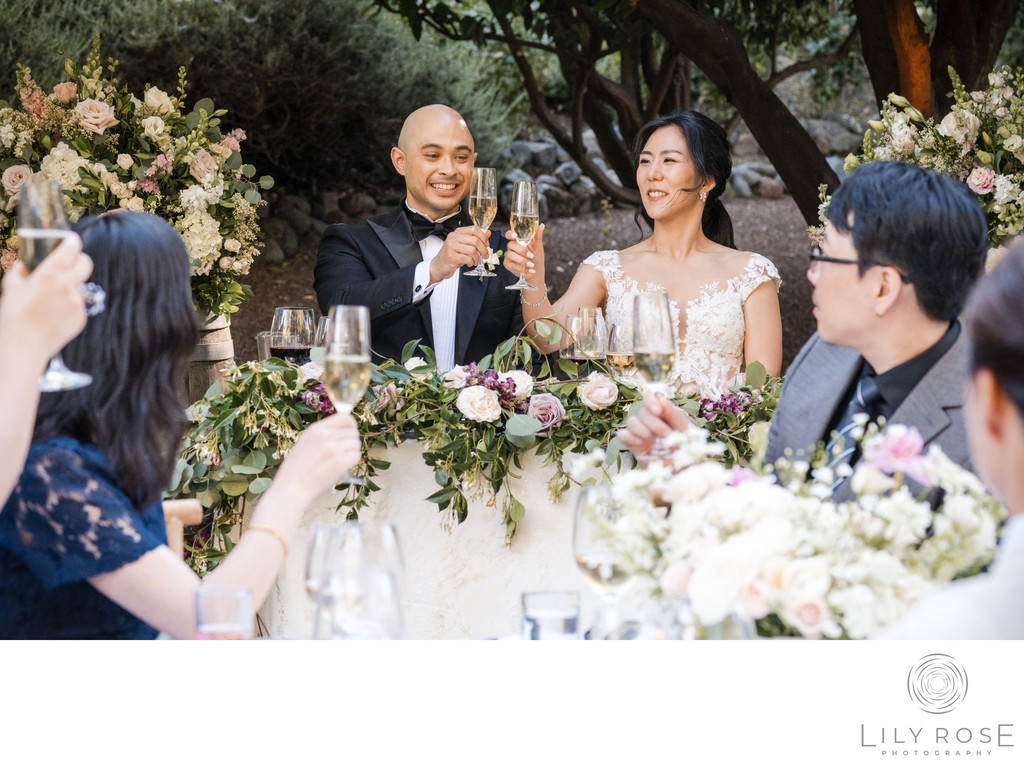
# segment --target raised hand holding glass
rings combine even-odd
[[[470,216],[474,224],[483,231],[487,232],[497,212],[496,174],[495,168],[479,167],[474,170],[474,177],[467,200]],[[485,267],[482,258],[473,269],[466,271],[463,275],[488,278],[495,277],[494,273]],[[490,255],[490,247],[487,254]]]
[[[531,181],[518,181],[513,185],[510,218],[510,227],[514,233],[517,241],[525,246],[529,246],[539,226],[539,215],[538,192],[536,184]],[[518,281],[505,287],[510,290],[531,291],[539,289],[530,285],[525,278],[525,272],[521,272]]]

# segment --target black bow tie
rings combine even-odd
[[[440,222],[434,222],[417,213],[406,211],[411,224],[414,239],[418,242],[430,236],[437,236],[443,240],[460,225],[459,216],[454,215]]]

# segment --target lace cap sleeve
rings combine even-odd
[[[606,276],[606,282],[608,275],[617,277],[621,271],[618,251],[614,250],[607,250],[593,253],[584,260],[583,264],[588,265],[598,270],[601,274]]]
[[[755,289],[763,283],[769,280],[774,281],[777,291],[781,286],[782,282],[778,271],[773,263],[768,258],[756,253],[752,253],[738,284],[738,290],[743,303]]]
[[[49,443],[33,447],[19,482],[0,518],[0,545],[16,553],[48,588],[79,581],[120,568],[166,542],[159,502],[141,512],[136,509],[106,468],[80,447],[54,446]]]

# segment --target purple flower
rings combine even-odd
[[[328,396],[322,383],[318,383],[306,389],[301,395],[301,401],[316,412],[325,416],[334,414],[336,411]]]
[[[564,407],[558,397],[549,393],[533,394],[529,400],[527,415],[539,421],[545,431],[549,431],[560,423],[566,413]]]

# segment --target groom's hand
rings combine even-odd
[[[429,269],[431,285],[437,283],[449,277],[463,266],[475,266],[487,252],[490,233],[482,230],[474,225],[468,225],[455,230],[446,237],[441,249],[431,261]]]
[[[664,437],[675,431],[683,431],[690,426],[690,418],[686,413],[661,395],[646,394],[644,400],[644,406],[637,414],[629,418],[624,428],[619,429],[617,436],[633,455],[639,457],[649,453],[657,439]]]

